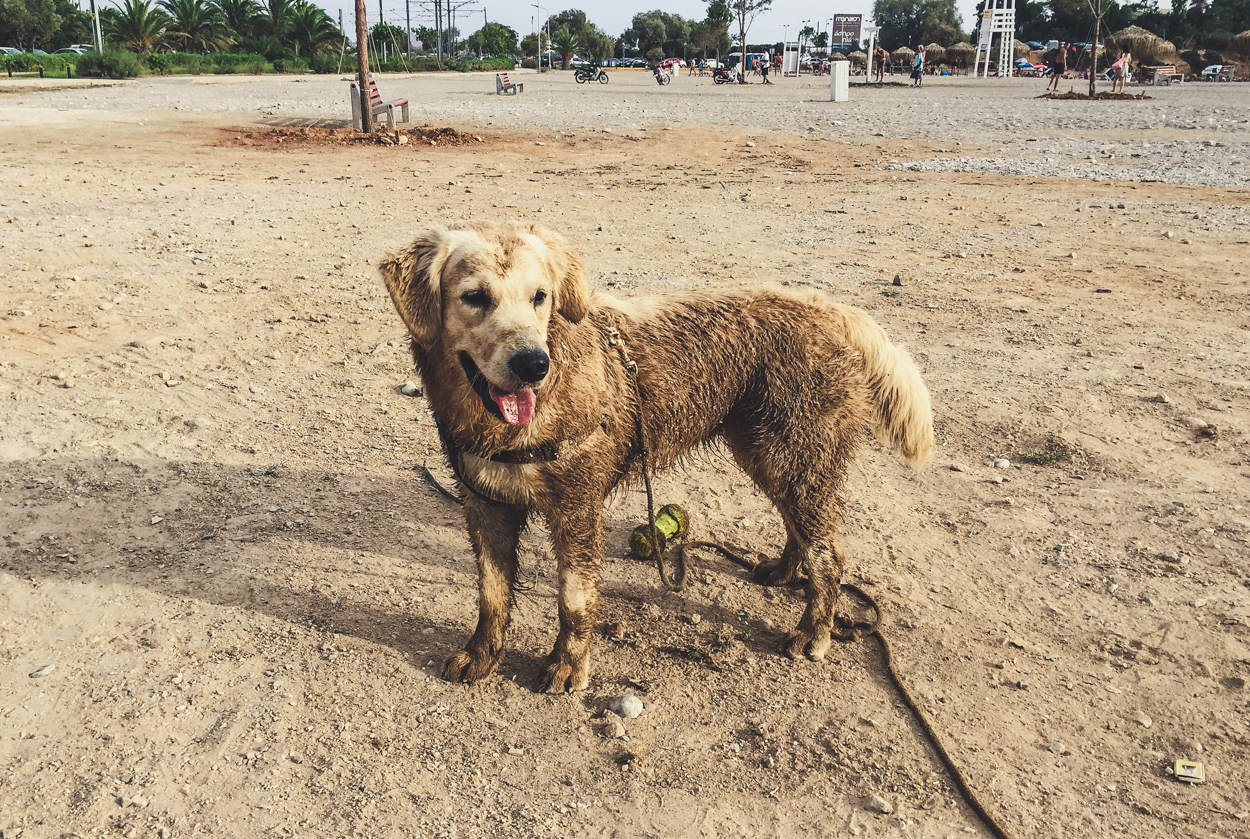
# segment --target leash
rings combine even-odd
[[[857,642],[868,636],[874,636],[881,647],[887,672],[894,687],[920,725],[933,749],[949,772],[965,801],[996,839],[1011,839],[1010,835],[989,812],[981,802],[963,773],[944,746],[932,723],[908,690],[895,665],[891,646],[881,631],[882,609],[873,596],[857,585],[842,582],[839,589],[849,591],[864,602],[873,613],[871,621],[856,621],[843,615],[835,616],[839,631],[831,636],[839,642]],[[703,548],[715,550],[727,558],[751,571],[758,565],[744,555],[714,541],[689,541],[681,544],[679,548],[680,565],[685,570],[685,551]]]
[[[643,398],[637,363],[630,358],[623,339],[610,322],[606,332],[609,345],[616,347],[624,367],[631,378],[637,409],[635,413],[635,431],[641,459],[641,468],[647,503],[647,518],[653,554],[662,585],[670,592],[682,592],[687,580],[687,566],[684,549],[678,552],[676,564],[676,575],[670,579],[665,565],[664,552],[660,548],[655,520],[655,507],[650,475],[649,452],[646,442],[642,418]]]

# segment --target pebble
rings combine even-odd
[[[1138,713],[1136,720],[1142,727],[1148,729],[1153,726],[1153,720],[1148,716],[1143,713]]]
[[[1170,404],[1172,400],[1170,398],[1165,392],[1159,391],[1155,396],[1153,401],[1164,404]]]
[[[19,839],[23,832],[21,828],[8,828],[0,830],[0,839]]]
[[[29,678],[35,679],[36,678],[40,678],[50,674],[55,671],[57,665],[50,663],[40,667],[29,674]]]
[[[536,146],[546,146],[545,142],[537,141],[535,143]]]
[[[170,388],[179,386],[182,383],[178,380],[170,379],[165,381],[165,385]]]
[[[510,747],[506,750],[508,754],[514,756],[522,756],[524,753],[524,749],[517,747]]]
[[[701,614],[697,613],[694,613],[689,616],[689,622],[693,625],[697,625],[701,622],[702,618]]]
[[[158,839],[169,839],[172,835],[171,831],[166,827],[160,827],[157,832]]]
[[[1206,421],[1196,416],[1186,416],[1181,419],[1182,424],[1191,429],[1196,430],[1201,430],[1206,428],[1210,425]]]
[[[968,467],[961,463],[956,462],[950,464],[949,471],[964,473],[968,472]]]
[[[745,147],[749,148],[753,148],[755,147],[755,143],[753,142],[745,142]]]
[[[194,417],[196,418],[189,419],[184,422],[186,426],[192,429],[199,429],[211,425],[211,421],[209,419],[202,417]]]
[[[302,764],[304,761],[304,756],[298,753],[294,753],[289,756],[290,761],[295,764]]]
[[[893,285],[899,287],[913,284],[913,277],[909,273],[903,272],[898,272],[893,279]]]
[[[999,458],[994,461],[994,467],[1001,469],[1007,469],[1011,467],[1011,464],[1009,460],[1003,458]]]
[[[412,397],[419,397],[423,395],[423,388],[412,381],[408,380],[403,383],[399,388],[400,393],[405,396]]]
[[[869,797],[864,805],[867,810],[884,815],[888,815],[894,813],[894,806],[888,801],[882,797],[874,794]]]
[[[622,722],[616,718],[611,718],[602,727],[599,735],[605,739],[622,739],[628,735]]]
[[[1066,745],[1060,741],[1054,741],[1048,747],[1049,751],[1055,754],[1062,754],[1066,752]]]
[[[265,388],[257,385],[250,385],[249,388],[249,392],[256,394],[261,394],[265,393]]]
[[[1166,231],[1163,235],[1165,239],[1170,239],[1174,238],[1174,233],[1171,231]]]
[[[636,696],[632,694],[626,694],[617,697],[611,700],[608,705],[608,709],[619,716],[626,719],[634,719],[640,716],[644,709],[642,701]]]
[[[1159,554],[1160,558],[1169,562],[1177,562],[1179,559],[1179,555],[1175,549],[1166,549]]]

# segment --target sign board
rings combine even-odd
[[[838,15],[834,14],[831,36],[831,47],[835,48],[842,45],[853,45],[857,48],[860,43],[863,15]]]

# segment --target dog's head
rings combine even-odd
[[[439,343],[461,365],[468,380],[491,414],[512,425],[526,424],[533,417],[537,394],[549,380],[550,356],[546,342],[553,317],[577,324],[589,313],[589,289],[581,260],[560,236],[537,226],[500,225],[451,230],[435,228],[419,236],[409,247],[388,256],[379,267],[395,305],[416,342],[428,350]]]

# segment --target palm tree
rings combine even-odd
[[[551,46],[562,56],[562,69],[568,70],[569,61],[572,56],[580,47],[580,39],[565,27],[561,27],[555,32],[551,34]]]
[[[127,48],[142,55],[148,55],[161,44],[170,19],[161,9],[155,7],[147,0],[122,0],[117,9],[104,9],[101,15],[104,32],[113,40],[118,41]]]
[[[224,21],[218,8],[208,0],[159,0],[160,4],[171,17],[165,36],[167,42],[182,51],[199,53],[216,52],[228,45],[230,40],[225,31]]]
[[[263,0],[261,10],[261,19],[265,32],[283,39],[291,25],[293,15],[296,10],[297,4],[294,0]]]
[[[261,16],[260,7],[256,0],[212,0],[226,26],[238,36],[233,40],[240,41],[254,33]]]
[[[325,47],[340,40],[342,35],[328,14],[321,8],[310,3],[303,3],[297,7],[291,17],[288,35],[296,47],[296,54],[311,59]]]

